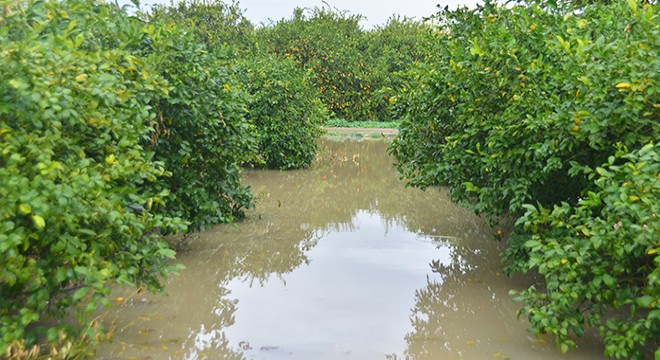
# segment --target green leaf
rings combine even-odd
[[[26,204],[20,204],[19,207],[19,212],[24,215],[27,215],[31,213],[32,212],[32,208],[30,205]]]
[[[537,240],[530,240],[526,242],[525,243],[525,247],[538,250],[539,249],[543,246],[541,242]]]
[[[175,258],[176,253],[174,250],[165,248],[163,249],[159,249],[157,253],[160,256],[173,259]]]
[[[34,225],[39,229],[43,229],[46,225],[45,221],[41,216],[37,215],[33,215],[32,218]]]
[[[84,298],[87,294],[88,290],[88,288],[84,287],[77,289],[74,293],[73,297],[74,301],[79,301]]]
[[[637,304],[641,307],[647,308],[651,307],[651,304],[657,300],[653,297],[649,295],[644,295],[646,296],[638,297],[637,300]]]
[[[102,277],[107,278],[111,276],[112,275],[112,271],[111,270],[107,268],[104,268],[100,270],[99,273]]]
[[[18,79],[13,79],[9,81],[9,84],[12,88],[17,89],[21,86],[21,81]]]
[[[592,246],[597,250],[602,246],[603,242],[602,238],[599,236],[592,236],[591,239]]]
[[[78,229],[77,231],[82,234],[95,237],[97,234],[94,230],[90,229],[80,228],[82,229]]]
[[[478,192],[479,190],[473,183],[469,182],[464,182],[464,184],[463,184],[468,192]]]

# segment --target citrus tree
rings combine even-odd
[[[185,229],[184,221],[162,214],[162,199],[169,195],[155,185],[169,175],[163,163],[154,160],[154,153],[145,149],[144,142],[153,133],[149,123],[157,117],[149,102],[167,94],[167,84],[151,63],[138,61],[131,53],[119,47],[98,46],[103,42],[90,31],[92,22],[98,28],[121,28],[138,34],[141,26],[113,7],[88,1],[38,2],[3,4],[4,15],[0,19],[0,166],[0,295],[0,357],[39,343],[57,345],[77,330],[64,324],[46,325],[40,321],[52,317],[59,319],[71,308],[85,322],[99,305],[108,305],[109,283],[116,283],[144,287],[150,290],[161,290],[161,280],[177,267],[169,263],[175,254],[155,231],[171,232]],[[102,330],[96,322],[83,328],[92,341],[98,340]]]
[[[370,108],[372,101],[370,94],[375,90],[369,78],[367,60],[361,51],[363,31],[359,24],[361,16],[324,7],[310,9],[295,8],[292,18],[282,20],[258,29],[259,47],[282,58],[290,58],[296,61],[302,69],[314,71],[313,85],[332,116],[354,120],[376,119]]]
[[[364,39],[365,47],[364,52],[368,62],[370,77],[375,85],[375,91],[373,97],[372,111],[376,114],[379,120],[390,119],[398,120],[398,114],[392,111],[392,105],[397,103],[397,92],[404,91],[409,86],[416,86],[404,77],[407,72],[427,59],[432,53],[433,40],[432,27],[423,22],[399,16],[391,16],[386,23],[364,33]]]
[[[271,55],[240,61],[235,68],[235,73],[242,82],[242,89],[252,96],[248,106],[248,118],[256,136],[259,157],[255,164],[283,170],[309,166],[316,158],[318,139],[322,132],[320,126],[327,118],[327,112],[312,85],[312,80],[307,71],[300,68],[290,59],[278,59]]]
[[[3,4],[3,14],[0,18],[0,165],[0,264],[0,356],[26,355],[35,344],[63,345],[67,357],[77,334],[93,343],[103,338],[103,326],[89,318],[101,305],[109,305],[110,284],[132,285],[154,291],[162,289],[162,280],[178,268],[172,261],[175,253],[161,236],[238,219],[253,200],[249,190],[240,183],[241,165],[255,158],[256,144],[246,117],[248,98],[230,72],[227,55],[209,51],[191,33],[157,17],[145,18],[144,13],[131,16],[115,6],[88,0],[69,0]],[[72,311],[86,326],[78,327],[57,321]]]
[[[231,154],[248,154],[244,158],[235,157],[236,162],[249,162],[271,168],[290,169],[306,166],[314,159],[320,130],[319,126],[326,116],[326,111],[319,99],[307,70],[299,68],[290,58],[275,59],[272,54],[256,54],[255,31],[236,3],[226,4],[221,1],[185,1],[169,6],[159,6],[150,16],[151,21],[156,19],[181,25],[186,29],[191,29],[196,38],[176,38],[175,43],[205,44],[200,50],[211,54],[200,55],[193,47],[168,46],[178,52],[175,64],[190,62],[195,58],[197,70],[173,71],[179,81],[188,82],[198,74],[206,74],[203,82],[221,84],[222,88],[197,84],[191,87],[197,89],[186,101],[191,104],[207,106],[209,101],[197,102],[202,88],[209,88],[203,98],[220,100],[214,105],[230,125],[244,120],[250,123],[248,127],[242,126],[231,136],[251,138],[254,142],[242,144],[246,149],[235,148],[239,141],[223,142],[225,153],[216,155],[217,159],[228,159]],[[216,127],[201,123],[192,118],[193,122],[203,126],[191,132],[197,137]],[[225,212],[226,205],[210,204],[209,210],[218,209],[220,217]],[[205,140],[209,146],[206,152],[218,151],[221,147],[215,147],[214,141]],[[188,196],[199,190],[187,188],[182,193]],[[226,174],[216,174],[217,178],[236,179]],[[234,201],[239,211],[247,202]],[[187,132],[191,125],[186,124],[178,128]],[[174,110],[181,108],[178,101],[175,106],[167,108]],[[200,200],[207,198],[211,193],[204,193]],[[166,153],[170,152],[171,146],[165,145]],[[156,53],[161,54],[168,50],[158,49]],[[192,208],[199,212],[199,203]],[[227,167],[223,165],[212,168],[223,169]]]
[[[237,0],[229,3],[218,0],[183,0],[181,1],[173,1],[168,5],[157,4],[151,11],[153,17],[163,18],[184,28],[192,30],[198,40],[210,49],[216,49],[229,46],[240,54],[249,54],[255,51],[256,42],[254,25],[245,16]]]
[[[167,96],[152,99],[150,103],[157,113],[157,118],[151,124],[154,130],[145,146],[155,152],[154,158],[163,162],[172,175],[159,181],[157,186],[169,192],[167,213],[191,221],[192,229],[203,229],[215,224],[229,222],[242,218],[245,209],[252,206],[252,196],[247,187],[241,185],[240,173],[242,165],[252,160],[256,151],[256,143],[250,131],[246,116],[248,97],[239,87],[239,81],[231,74],[232,54],[219,49],[212,51],[187,29],[173,24],[169,18],[157,14],[148,18],[148,23],[156,27],[156,31],[146,28],[145,41],[131,49],[150,63],[158,65],[156,72],[168,82]]]

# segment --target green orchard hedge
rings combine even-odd
[[[103,337],[103,328],[89,317],[101,305],[108,305],[109,286],[116,283],[160,291],[161,281],[178,268],[171,261],[175,254],[160,235],[238,219],[245,208],[251,206],[252,195],[240,182],[241,166],[255,157],[257,147],[246,118],[248,98],[229,71],[228,60],[218,52],[210,53],[189,32],[156,17],[145,20],[144,15],[130,16],[114,6],[87,0],[67,0],[4,4],[0,25],[0,250],[0,357],[24,353],[34,345],[64,345],[69,352],[77,334],[94,343]],[[56,321],[73,311],[85,325],[82,329]]]
[[[393,17],[385,25],[369,30],[364,30],[359,23],[364,17],[328,7],[309,9],[295,9],[292,17],[257,29],[257,48],[264,52],[275,54],[282,59],[293,59],[301,68],[312,71],[314,81],[312,85],[316,88],[318,95],[329,110],[331,117],[355,121],[385,121],[390,119],[390,98],[394,90],[402,86],[404,81],[395,73],[407,71],[418,61],[426,56],[426,40],[429,29],[424,23]]]
[[[156,6],[152,11],[152,17],[165,19],[190,30],[211,51],[231,49],[239,59],[250,61],[256,56],[261,58],[275,54],[281,60],[287,61],[293,59],[300,69],[306,72],[311,71],[309,86],[314,89],[332,117],[347,119],[351,121],[368,120],[384,121],[390,118],[390,104],[396,100],[392,97],[396,90],[406,85],[405,80],[396,73],[404,72],[428,55],[427,39],[431,28],[422,22],[394,16],[385,24],[369,30],[363,30],[360,24],[364,17],[328,7],[308,9],[295,9],[292,18],[282,20],[255,28],[245,17],[237,2],[185,0],[165,6]]]
[[[192,29],[198,41],[207,45],[206,49],[223,60],[199,65],[215,82],[224,84],[222,89],[208,89],[218,95],[226,93],[220,104],[226,108],[238,100],[241,105],[247,104],[247,108],[220,109],[225,116],[231,114],[234,123],[242,119],[241,112],[245,113],[250,129],[242,126],[238,135],[254,134],[255,143],[244,143],[251,151],[229,148],[234,154],[249,154],[250,156],[235,159],[244,162],[256,163],[270,168],[291,169],[307,166],[314,160],[320,131],[319,125],[327,117],[325,108],[319,100],[309,74],[287,58],[275,59],[270,54],[250,55],[256,45],[254,40],[256,35],[249,21],[245,19],[236,3],[227,5],[220,1],[212,2],[200,2],[194,1],[180,3],[167,7],[158,7],[150,18],[183,24],[187,28]],[[227,64],[233,68],[229,78],[226,72]],[[247,202],[235,202],[241,210]],[[185,39],[185,43],[195,43],[194,39]],[[187,189],[182,194],[190,194],[192,189]],[[235,48],[240,51],[233,57]],[[177,70],[173,73],[186,73]],[[201,95],[197,91],[194,96]],[[193,87],[199,89],[199,84]]]
[[[490,3],[474,10],[462,9],[440,13],[435,56],[408,74],[414,86],[398,96],[397,108],[404,118],[399,137],[391,147],[400,171],[412,184],[424,187],[436,184],[449,186],[452,198],[483,214],[518,218],[524,215],[533,219],[519,221],[509,241],[510,247],[505,256],[509,271],[540,271],[546,281],[519,296],[534,331],[554,334],[562,351],[575,345],[569,333],[581,335],[588,326],[600,330],[610,356],[640,358],[647,347],[655,351],[660,334],[657,318],[658,289],[656,280],[658,261],[658,224],[645,216],[650,211],[639,203],[640,194],[632,194],[616,215],[651,233],[612,244],[612,250],[585,242],[598,241],[593,233],[568,233],[565,221],[551,221],[574,212],[585,224],[602,222],[598,231],[615,230],[619,226],[611,208],[587,205],[590,196],[609,197],[612,191],[584,170],[617,167],[625,159],[643,158],[655,160],[644,147],[658,140],[660,132],[659,88],[660,60],[658,56],[659,22],[657,5],[618,1],[610,4],[596,3],[576,9],[527,4],[506,7]],[[649,185],[646,201],[659,201],[655,185]],[[615,156],[617,148],[631,148],[631,154]],[[565,257],[558,247],[580,253]],[[648,184],[660,181],[652,169]],[[608,318],[615,311],[626,315]],[[578,291],[584,284],[590,292]],[[624,180],[611,185],[623,186]],[[554,209],[551,215],[542,209]],[[603,280],[603,271],[611,276]]]
[[[274,54],[283,59],[293,58],[302,69],[314,71],[314,84],[319,96],[328,108],[332,117],[356,120],[376,120],[376,115],[372,110],[372,93],[375,89],[368,75],[368,62],[363,53],[363,32],[359,25],[360,16],[325,8],[302,9],[297,7],[291,19],[284,19],[259,29],[257,38],[261,49]]]
[[[162,278],[175,268],[169,261],[175,254],[160,237],[152,235],[157,228],[173,231],[185,229],[183,221],[160,214],[159,207],[167,193],[160,191],[156,185],[167,173],[163,163],[155,161],[152,152],[146,151],[142,144],[151,134],[150,122],[156,115],[149,105],[151,99],[165,96],[167,89],[164,78],[143,75],[157,72],[152,63],[138,61],[125,49],[100,46],[102,41],[89,30],[92,23],[98,28],[135,28],[133,21],[111,7],[84,1],[50,2],[37,1],[21,5],[3,5],[4,15],[0,20],[0,247],[0,356],[5,356],[10,344],[15,350],[38,343],[58,344],[62,335],[76,332],[65,325],[45,325],[39,320],[62,317],[71,308],[84,320],[101,304],[108,305],[109,283],[143,286],[150,290],[160,290]],[[101,330],[94,325],[86,330]]]
[[[375,85],[372,102],[372,109],[378,121],[399,120],[398,114],[392,111],[392,105],[397,103],[397,92],[403,91],[410,86],[416,86],[406,79],[405,73],[427,59],[431,54],[432,28],[425,23],[403,17],[393,16],[384,24],[364,33],[365,50],[370,74],[370,78]]]
[[[252,96],[248,110],[248,117],[256,134],[260,159],[267,168],[292,169],[309,166],[315,160],[319,137],[322,133],[320,126],[327,118],[327,112],[312,86],[310,76],[290,59],[276,59],[270,55],[252,60],[246,60],[236,66],[236,73],[243,83],[243,90]]]
[[[158,185],[170,193],[167,210],[169,215],[180,217],[190,221],[193,229],[202,229],[218,223],[230,222],[243,217],[245,209],[252,206],[252,196],[247,187],[240,185],[241,166],[255,157],[256,145],[246,117],[248,95],[238,89],[240,85],[230,72],[231,56],[218,50],[210,52],[206,46],[197,41],[193,33],[172,23],[169,19],[156,16],[149,19],[149,24],[157,26],[157,30],[146,29],[147,34],[143,45],[135,50],[151,63],[158,64],[157,72],[168,82],[168,96],[151,101],[158,115],[152,124],[154,131],[146,146],[155,152],[155,159],[163,162],[173,176],[160,180]]]
[[[450,185],[454,200],[470,202],[476,211],[496,215],[519,214],[523,204],[532,201],[551,204],[564,200],[575,203],[586,183],[585,179],[567,174],[572,161],[597,166],[604,162],[618,141],[634,149],[655,139],[659,128],[653,96],[657,96],[658,60],[654,51],[658,20],[650,9],[636,14],[620,4],[595,9],[580,17],[543,10],[533,6],[508,9],[499,7],[483,8],[477,11],[461,10],[444,14],[450,26],[438,36],[437,57],[414,72],[411,80],[421,85],[400,97],[407,119],[401,128],[402,135],[392,148],[399,159],[399,169],[417,185],[437,184]],[[624,31],[629,23],[636,25]]]
[[[525,303],[520,313],[527,315],[535,331],[554,334],[564,352],[577,343],[569,336],[570,332],[581,336],[587,326],[598,329],[605,343],[607,355],[619,358],[643,358],[654,350],[656,359],[660,354],[660,216],[660,144],[650,144],[631,152],[622,148],[600,167],[593,168],[585,167],[575,169],[588,176],[595,186],[575,207],[565,203],[555,205],[552,209],[528,205],[525,215],[518,219],[518,225],[528,236],[522,246],[527,253],[525,262],[515,258],[516,252],[510,251],[507,255],[511,261],[523,265],[525,270],[536,269],[545,279],[545,289],[533,286],[517,294],[516,300]],[[619,313],[611,317],[612,309]]]

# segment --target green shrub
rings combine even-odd
[[[292,19],[284,19],[257,30],[259,47],[282,58],[293,58],[302,69],[314,71],[314,84],[319,96],[328,108],[332,117],[340,117],[353,120],[375,119],[375,115],[371,112],[371,100],[369,95],[374,89],[368,78],[367,62],[361,50],[363,32],[358,23],[363,17],[327,8],[316,8],[310,9],[295,8]]]
[[[61,334],[75,334],[75,329],[59,323],[47,327],[39,321],[49,318],[60,319],[70,308],[76,311],[82,321],[100,305],[108,305],[109,283],[143,286],[150,290],[160,290],[162,278],[176,268],[169,261],[175,254],[160,237],[153,234],[156,230],[174,231],[186,228],[180,220],[158,214],[166,193],[155,186],[167,173],[162,163],[153,160],[153,154],[140,145],[152,134],[149,124],[156,116],[148,104],[152,99],[164,96],[168,88],[161,77],[143,75],[157,73],[151,63],[138,61],[122,48],[98,48],[99,39],[90,32],[88,24],[93,23],[100,28],[120,28],[138,33],[141,25],[109,6],[85,1],[37,1],[27,4],[3,5],[4,15],[0,20],[0,261],[0,356],[4,355],[9,345],[19,348],[37,343],[58,344]],[[103,330],[91,325],[88,339],[97,339],[94,333]]]
[[[449,186],[452,198],[489,217],[498,216],[520,217],[533,206],[538,209],[558,208],[557,212],[587,211],[585,200],[593,193],[605,195],[599,184],[574,168],[596,169],[614,155],[616,146],[637,149],[657,140],[660,133],[659,89],[660,59],[657,55],[659,33],[657,5],[618,1],[609,4],[595,3],[580,9],[545,7],[535,4],[504,7],[489,3],[474,10],[462,9],[440,13],[435,56],[409,74],[411,81],[419,85],[398,96],[397,109],[404,117],[399,137],[389,150],[397,157],[399,170],[415,185],[422,186],[437,184]],[[588,313],[578,316],[571,270],[567,266],[548,273],[546,261],[557,261],[557,245],[550,240],[529,244],[530,235],[546,239],[561,239],[561,245],[577,250],[579,235],[569,234],[565,224],[559,220],[542,223],[548,228],[526,227],[520,221],[510,239],[506,258],[509,271],[539,271],[546,275],[547,296],[542,294],[542,284],[522,297],[535,331],[555,333],[560,348],[565,351],[574,344],[568,335],[572,330],[580,336],[584,327],[601,326],[594,322],[614,307],[626,314],[602,320],[611,327],[602,333],[610,355],[639,357],[641,349],[659,334],[653,310],[629,308],[641,298],[657,302],[657,284],[635,285],[629,275],[636,279],[646,279],[653,270],[651,257],[640,256],[640,246],[615,242],[616,256],[602,256],[594,247],[579,250],[583,269],[599,267],[608,271],[627,263],[629,274],[617,273],[612,282],[623,285],[605,296],[581,294],[579,309]],[[601,229],[614,229],[619,222],[607,213],[613,209],[592,208],[594,218],[605,216]],[[647,210],[633,206],[628,217],[632,222],[641,220]],[[652,318],[642,325],[636,321],[648,315]],[[647,195],[658,203],[657,191]]]
[[[426,54],[424,45],[429,29],[423,23],[397,17],[391,18],[386,25],[365,32],[359,24],[363,17],[327,7],[308,9],[295,9],[292,19],[284,19],[257,30],[258,46],[261,50],[276,54],[280,58],[290,58],[295,60],[301,68],[313,71],[313,84],[319,96],[330,112],[330,116],[355,121],[384,121],[390,117],[389,108],[394,99],[390,100],[393,90],[403,86],[404,81],[395,73],[406,71]]]
[[[450,186],[454,200],[470,203],[476,211],[497,215],[520,214],[523,204],[531,201],[552,204],[564,201],[575,204],[586,184],[585,179],[568,174],[570,160],[586,165],[597,166],[606,160],[612,145],[620,141],[633,149],[653,140],[660,130],[653,99],[657,94],[659,61],[652,50],[657,33],[657,18],[651,9],[634,14],[625,4],[589,6],[580,17],[542,10],[536,7],[488,7],[476,11],[462,10],[445,14],[448,27],[438,38],[438,58],[417,70],[414,80],[420,83],[419,88],[403,96],[400,106],[404,107],[406,119],[401,126],[402,135],[392,149],[399,159],[399,169],[417,185],[441,184]],[[632,22],[636,23],[628,31],[620,31]]]
[[[167,96],[152,100],[152,105],[159,114],[153,125],[155,131],[146,146],[155,151],[155,159],[163,162],[173,176],[159,180],[157,186],[172,193],[168,200],[167,213],[190,221],[193,229],[202,229],[218,223],[230,222],[243,217],[245,209],[252,206],[252,197],[248,188],[240,184],[240,173],[242,164],[254,159],[256,146],[245,117],[248,98],[246,94],[239,90],[239,84],[230,73],[230,54],[221,59],[221,51],[209,53],[205,45],[198,43],[194,35],[185,29],[173,25],[167,20],[156,16],[149,19],[150,24],[157,26],[157,31],[149,31],[147,46],[139,47],[134,50],[150,62],[158,65],[157,71],[169,84]]]
[[[392,104],[396,104],[397,99],[396,94],[410,86],[416,86],[405,79],[404,74],[421,62],[425,62],[430,54],[429,48],[432,37],[432,28],[423,22],[397,16],[392,16],[385,25],[377,27],[364,33],[365,50],[369,73],[369,77],[374,84],[374,91],[372,95],[372,108],[377,120],[384,121],[393,117],[398,121],[398,114],[391,111]]]
[[[203,43],[212,51],[229,46],[245,56],[254,52],[256,43],[254,26],[244,15],[238,1],[233,1],[229,4],[219,0],[183,0],[179,1],[172,1],[169,6],[157,5],[151,10],[154,17],[165,18],[183,28],[193,30],[199,42]]]
[[[327,118],[327,113],[310,82],[308,74],[289,59],[277,59],[268,56],[242,62],[237,65],[236,72],[243,82],[243,89],[252,96],[248,112],[248,117],[255,130],[261,160],[268,168],[291,169],[308,166],[316,157],[318,138],[321,134],[320,124]]]
[[[597,327],[606,344],[606,355],[619,358],[643,358],[645,348],[657,348],[656,357],[660,355],[660,203],[660,145],[651,144],[632,152],[624,150],[611,157],[601,168],[578,167],[574,170],[587,174],[596,186],[575,206],[563,203],[550,209],[528,205],[526,214],[518,220],[519,227],[533,235],[523,244],[529,253],[523,270],[536,269],[545,279],[545,290],[533,286],[518,295],[517,300],[525,303],[520,312],[529,319],[535,332],[550,333],[556,336],[563,351],[576,344],[569,336],[569,331],[582,336],[585,326]]]
[[[256,146],[245,117],[248,96],[240,90],[219,50],[211,56],[192,34],[155,16],[145,21],[107,4],[83,0],[70,0],[61,2],[34,1],[27,4],[3,5],[4,16],[0,18],[0,195],[0,263],[0,290],[3,300],[0,307],[0,356],[39,344],[71,343],[77,332],[93,343],[102,338],[103,330],[96,322],[80,330],[68,325],[47,325],[41,320],[61,318],[72,309],[84,323],[99,305],[110,305],[107,297],[111,284],[140,286],[150,290],[161,290],[161,281],[178,266],[171,264],[174,253],[160,235],[187,229],[188,222],[194,229],[237,219],[253,199],[247,188],[240,184],[241,164],[254,159]]]
[[[347,121],[349,120],[334,118],[336,119],[330,119],[324,123],[325,126],[332,127],[339,127],[362,128],[382,128],[397,129],[400,123],[399,121],[384,121],[380,122],[368,121]]]

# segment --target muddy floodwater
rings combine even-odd
[[[102,359],[517,359],[601,359],[602,347],[593,339],[580,339],[577,351],[562,355],[549,337],[536,337],[526,331],[528,324],[515,316],[520,305],[513,303],[508,290],[526,286],[528,279],[512,279],[502,274],[499,255],[504,245],[492,239],[494,230],[470,212],[451,203],[442,189],[433,188],[423,191],[403,186],[381,140],[322,140],[317,162],[309,169],[297,171],[246,171],[246,181],[261,200],[244,222],[216,227],[210,231],[193,235],[177,256],[186,269],[166,283],[167,296],[119,293],[123,301],[109,312],[104,325],[114,330],[114,342],[103,345],[97,356]]]

